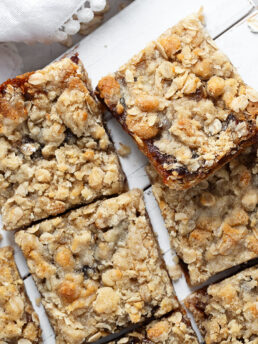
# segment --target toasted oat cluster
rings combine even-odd
[[[0,205],[4,229],[10,230],[28,225],[37,220],[61,213],[77,204],[86,204],[100,196],[120,193],[123,189],[123,177],[116,154],[111,150],[113,149],[102,123],[100,107],[93,95],[88,77],[76,55],[73,59],[65,58],[33,73],[28,73],[0,85]]]
[[[258,268],[257,266],[241,272],[216,284],[210,286],[206,289],[195,292],[186,299],[185,304],[193,314],[196,321],[204,337],[207,344],[238,344],[242,343],[249,344],[257,344],[258,334],[258,295],[257,291],[258,287]]]
[[[191,284],[195,285],[205,281],[211,276],[221,271],[254,258],[258,257],[258,151],[256,147],[249,147],[240,155],[208,178],[189,190],[180,191],[172,190],[163,184],[153,167],[148,169],[153,184],[152,189],[160,208],[170,235],[171,245],[176,251],[179,256],[187,266]]]
[[[256,140],[256,120],[258,113],[258,93],[246,86],[228,59],[216,46],[214,42],[204,29],[197,15],[192,15],[183,20],[160,36],[157,40],[151,43],[116,72],[101,79],[98,85],[97,94],[105,103],[126,131],[130,134],[161,176],[164,183],[173,189],[186,189],[196,184],[227,162],[239,151]]]
[[[198,344],[197,338],[191,326],[190,322],[183,309],[182,309],[175,312],[171,315],[167,317],[164,317],[159,320],[152,321],[149,325],[133,332],[118,340],[110,343],[113,344],[150,344],[154,343],[161,344]]]
[[[14,260],[13,251],[12,247],[4,247],[0,249],[0,325],[0,343],[3,344],[7,343],[28,344],[41,343],[41,331],[39,325],[39,321],[37,316],[33,309],[25,291],[23,281],[20,277]]]
[[[153,315],[160,316],[178,307],[178,303],[172,286],[156,243],[145,209],[141,190],[136,189],[111,199],[100,201],[70,212],[60,217],[44,221],[16,234],[15,239],[25,255],[30,270],[42,296],[42,302],[46,309],[55,330],[57,343],[81,343],[85,340],[90,342],[130,324],[139,322]]]

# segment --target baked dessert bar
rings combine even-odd
[[[153,321],[149,324],[115,341],[111,342],[111,344],[150,344],[154,343],[161,344],[198,344],[197,338],[192,328],[191,329],[191,324],[183,309],[181,310],[175,311],[172,315]]]
[[[225,344],[234,343],[257,344],[258,340],[258,318],[257,314],[258,296],[257,290],[258,286],[258,268],[257,266],[241,272],[216,284],[210,286],[206,289],[200,290],[194,293],[187,298],[185,302],[186,305],[192,313],[207,344]]]
[[[246,86],[226,56],[216,47],[215,43],[204,29],[197,15],[191,15],[164,33],[155,41],[150,44],[115,73],[102,78],[98,83],[97,94],[105,103],[122,126],[134,139],[141,150],[149,159],[160,175],[164,183],[173,189],[186,189],[196,184],[227,162],[246,146],[257,140],[256,127],[255,121],[258,113],[258,93]]]
[[[40,330],[38,317],[33,308],[26,294],[23,281],[20,277],[14,260],[13,251],[12,247],[4,247],[0,249],[0,328],[0,343],[7,343],[28,344],[41,343],[41,330]]]
[[[123,177],[116,154],[113,149],[102,123],[100,107],[93,95],[89,79],[78,57],[74,55],[71,59],[65,58],[48,66],[42,70],[22,75],[13,80],[9,80],[0,86],[0,205],[4,229],[10,230],[26,226],[40,219],[46,218],[51,215],[56,215],[76,205],[89,203],[99,196],[117,194],[123,190]]]
[[[114,332],[130,324],[139,322],[153,315],[160,316],[178,307],[178,303],[172,286],[156,243],[145,209],[141,191],[136,189],[117,197],[96,202],[53,219],[44,221],[16,234],[15,239],[26,257],[29,268],[42,296],[42,302],[45,307],[55,331],[57,343],[81,343],[85,340],[91,342],[101,337]]]
[[[254,258],[258,257],[258,150],[256,146],[248,148],[236,158],[208,178],[189,190],[180,191],[172,190],[165,186],[153,168],[147,168],[153,184],[152,189],[161,210],[165,223],[170,235],[171,245],[186,265],[188,270],[191,284],[195,285],[203,282],[213,275],[221,271]]]

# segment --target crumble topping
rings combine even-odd
[[[111,342],[111,344],[143,344],[147,343],[149,344],[153,343],[162,344],[198,344],[197,338],[193,330],[192,330],[190,322],[183,309],[179,309],[181,310],[176,311],[169,316],[153,321],[145,327],[139,329],[114,342]]]
[[[201,179],[205,179],[210,173],[237,153],[245,145],[250,144],[255,140],[258,97],[258,92],[245,85],[227,57],[218,49],[215,43],[204,29],[196,14],[186,18],[164,33],[155,41],[150,44],[115,73],[102,78],[98,84],[97,93],[104,101],[124,128],[135,140],[140,148],[148,157],[162,177],[165,184],[174,189],[186,189],[198,183]]]
[[[8,81],[0,87],[0,204],[4,228],[8,230],[26,226],[37,220],[61,213],[75,205],[88,203],[100,196],[120,193],[123,189],[124,178],[116,155],[112,150],[112,146],[106,133],[102,123],[100,107],[93,95],[88,77],[81,63],[76,64],[69,59],[65,58],[48,66],[42,70],[27,74]]]
[[[23,281],[20,277],[14,260],[13,251],[12,247],[4,247],[0,249],[0,272],[1,270],[0,279],[0,342],[3,343],[32,344],[37,343],[41,343],[41,330],[40,330],[38,317],[33,309],[25,291]]]
[[[258,266],[245,270],[223,281],[210,286],[206,289],[197,291],[191,295],[185,300],[185,304],[193,314],[196,321],[204,337],[207,344],[216,343],[222,344],[237,343],[256,344],[258,336],[258,296],[257,292],[258,282]]]
[[[245,149],[243,153],[212,175],[207,180],[203,181],[193,188],[183,191],[172,190],[164,185],[153,168],[149,167],[148,171],[153,184],[152,189],[160,208],[170,235],[171,246],[175,249],[178,255],[187,266],[191,284],[195,285],[203,282],[216,273],[233,266],[258,257],[258,173],[258,151],[256,146]]]
[[[57,343],[81,343],[85,340],[90,342],[115,331],[132,323],[137,323],[153,315],[158,317],[178,307],[178,303],[170,280],[149,223],[145,209],[141,190],[133,190],[114,198],[97,202],[70,212],[63,216],[42,222],[16,234],[15,239],[25,255],[30,270],[42,296],[42,303],[45,307],[56,333]]]

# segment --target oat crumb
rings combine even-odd
[[[177,264],[173,266],[169,266],[168,271],[170,276],[173,281],[176,281],[181,278],[182,274],[182,270],[179,264]]]
[[[39,307],[41,303],[41,297],[37,297],[35,300],[37,306]]]
[[[252,31],[250,32],[257,33],[258,33],[258,16],[256,13],[253,17],[252,15],[248,20],[247,18],[247,22],[249,29]]]
[[[179,259],[177,255],[176,254],[173,258],[173,262],[176,264],[180,263],[179,262]]]
[[[128,146],[122,143],[118,143],[120,144],[120,146],[118,150],[118,154],[123,157],[127,157],[131,152],[131,148]]]

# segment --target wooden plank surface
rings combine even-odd
[[[252,86],[258,89],[258,78],[256,65],[258,60],[258,35],[251,32],[247,25],[246,20],[240,21],[242,17],[249,13],[253,6],[248,0],[218,0],[214,2],[207,0],[190,2],[186,0],[178,2],[167,0],[136,0],[134,3],[82,41],[77,49],[95,86],[101,76],[113,71],[140,49],[144,47],[147,42],[155,38],[168,27],[174,25],[179,19],[196,10],[203,4],[207,22],[207,28],[214,38],[229,28],[235,23],[241,21],[216,39],[218,45],[229,57],[238,69],[244,80]],[[149,186],[149,182],[144,169],[147,160],[139,151],[131,139],[120,127],[114,119],[109,119],[108,125],[117,149],[120,141],[132,147],[132,152],[129,157],[121,158],[122,166],[127,176],[130,188],[137,187],[146,189],[144,193],[146,204],[154,230],[157,235],[167,265],[173,265],[174,252],[170,249],[168,235],[157,204]],[[28,271],[23,255],[14,243],[13,234],[1,231],[4,237],[0,246],[10,245],[15,247],[15,258],[21,275],[25,280],[25,284],[34,306],[38,293],[30,275],[27,279]],[[39,314],[43,330],[44,343],[51,344],[55,342],[51,328],[42,307],[34,307]],[[180,300],[189,294],[190,290],[183,278],[174,284]]]

